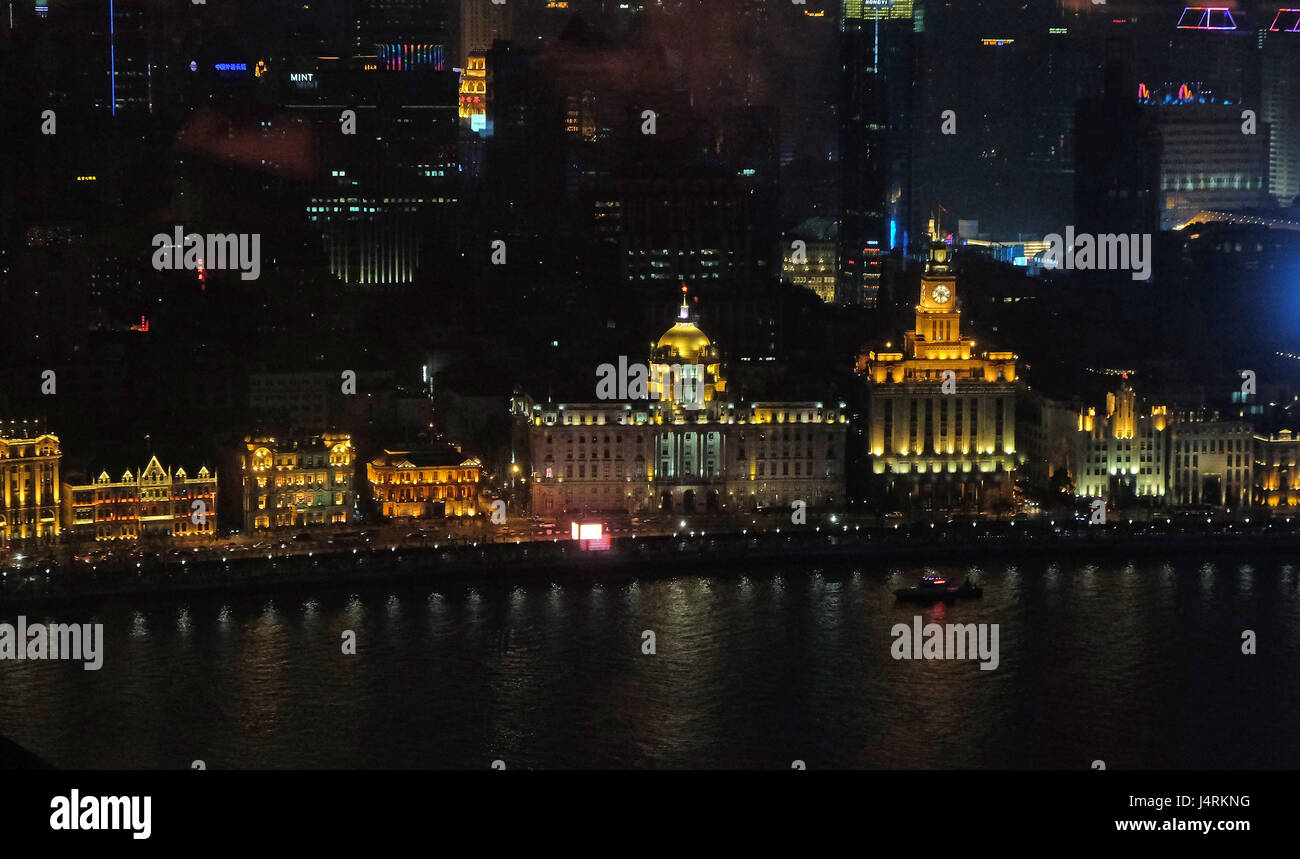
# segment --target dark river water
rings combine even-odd
[[[299,595],[219,596],[32,609],[27,622],[103,622],[106,642],[103,669],[85,672],[80,662],[0,661],[0,733],[63,768],[215,768],[488,768],[498,759],[509,768],[789,768],[796,759],[813,768],[1087,768],[1100,759],[1111,769],[1182,767],[1300,767],[1300,574],[1287,558],[1226,553],[1133,564],[1060,559],[937,570],[983,583],[984,599],[931,608],[896,604],[891,590],[913,584],[925,568],[855,566],[776,569],[753,574],[632,579],[632,573],[596,584],[574,578],[491,585],[465,581],[352,589],[321,587]],[[895,660],[891,627],[919,615],[927,622],[998,624],[999,665],[984,671],[975,660]],[[356,632],[357,654],[342,654],[343,631]],[[1257,635],[1257,654],[1242,654],[1243,630]],[[645,630],[654,631],[656,654],[642,653]],[[2,608],[0,622],[15,624],[19,610]]]

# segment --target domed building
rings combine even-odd
[[[839,507],[844,499],[844,456],[847,421],[843,404],[816,402],[738,402],[728,385],[721,350],[704,332],[684,298],[675,321],[651,347],[647,364],[629,364],[626,356],[619,356],[617,396],[610,396],[615,366],[612,362],[596,369],[598,402],[537,404],[525,395],[515,396],[511,408],[528,440],[527,462],[521,466],[530,477],[532,512],[545,518],[603,513],[727,514],[773,507],[789,509],[792,501],[803,500],[812,509]]]
[[[656,401],[690,403],[697,409],[701,403],[710,402],[726,392],[726,382],[722,375],[722,363],[718,349],[698,326],[692,315],[683,289],[683,301],[676,321],[651,348],[649,374],[649,398]]]

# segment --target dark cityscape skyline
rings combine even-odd
[[[1205,677],[1210,689],[1280,719],[1295,697],[1260,693],[1278,678],[1227,666],[1241,630],[1271,635],[1270,671],[1296,651],[1294,556],[1300,513],[1300,12],[1262,1],[1197,7],[1154,0],[235,0],[15,0],[0,11],[0,600],[0,606],[108,604],[110,658],[147,695],[104,705],[122,721],[146,704],[169,714],[159,654],[172,647],[185,671],[225,659],[209,691],[217,718],[180,712],[181,733],[223,764],[286,766],[624,766],[765,766],[767,758],[867,768],[1265,766],[1256,725],[1218,746],[1226,725],[1172,678]],[[373,693],[322,716],[323,754],[279,722],[278,698],[241,682],[289,669],[287,713],[343,681],[388,688],[388,666],[346,675],[314,651],[270,661],[226,652],[227,635],[310,641],[316,622],[336,637],[359,629],[398,663],[421,668],[411,694],[447,731],[432,738],[389,693]],[[144,719],[117,750],[102,723],[71,740],[65,716],[7,704],[6,693],[61,700],[30,667],[0,671],[0,730],[64,766],[160,766],[190,747],[157,745]],[[971,618],[973,676],[1014,677],[1006,688],[929,672],[927,640],[947,618]],[[571,654],[627,639],[640,651],[592,658],[596,681],[576,681]],[[979,715],[966,749],[942,723],[965,710]],[[824,710],[777,695],[762,665]],[[1082,664],[1071,649],[1099,628],[1097,663]],[[465,689],[450,689],[447,653],[464,655]],[[654,700],[667,687],[694,696],[681,710]],[[1283,740],[1274,766],[1297,766],[1295,742]],[[1162,733],[1171,724],[1198,742],[1188,751]],[[763,724],[738,727],[756,694]],[[378,734],[370,759],[352,721]],[[663,645],[668,672],[642,666]],[[1050,640],[1061,661],[1024,649]]]

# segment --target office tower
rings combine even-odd
[[[313,124],[321,153],[314,187],[305,209],[312,228],[322,237],[330,272],[345,284],[364,286],[399,286],[413,283],[431,248],[448,237],[458,213],[459,189],[457,74],[428,67],[366,70],[367,60],[357,63],[323,64],[315,74],[320,85],[292,107]],[[357,106],[356,135],[338,134],[339,103]]]
[[[642,286],[688,284],[747,284],[752,276],[753,253],[746,188],[729,169],[707,166],[688,167],[647,164],[621,171],[614,179],[614,199],[619,200],[621,216],[620,273],[624,281]]]
[[[1269,128],[1261,125],[1254,134],[1243,134],[1240,105],[1205,104],[1190,102],[1156,106],[1155,118],[1162,140],[1160,163],[1161,229],[1170,229],[1189,220],[1200,211],[1230,211],[1265,207],[1268,203]]]
[[[490,0],[460,0],[460,40],[457,61],[464,68],[472,55],[486,53],[497,40],[511,40],[511,22],[513,10],[511,3],[494,3]]]
[[[824,218],[811,218],[785,234],[779,243],[777,256],[781,259],[781,275],[783,280],[811,291],[826,303],[833,303],[836,295],[838,237],[836,224]]]
[[[881,17],[858,3],[844,0],[841,10],[839,41],[839,151],[841,184],[839,269],[836,304],[875,306],[878,300],[885,255],[890,248],[886,209],[888,124],[885,85],[880,62]]]
[[[1300,10],[1292,10],[1289,15],[1280,12],[1271,29],[1261,34],[1262,42],[1261,108],[1259,118],[1269,129],[1269,191],[1278,205],[1289,206],[1300,193],[1300,88],[1295,83],[1300,80]]]
[[[420,68],[440,69],[453,67],[446,55],[450,45],[450,32],[444,0],[357,0],[353,21],[353,50],[357,56],[375,56],[379,68],[392,71],[404,71]]]
[[[1079,100],[1076,105],[1074,154],[1075,224],[1080,233],[1155,233],[1159,224],[1160,136],[1153,117],[1137,103],[1138,83],[1133,64],[1135,45],[1129,37],[1118,36],[1107,39],[1105,49],[1103,95]]]

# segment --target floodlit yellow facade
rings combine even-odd
[[[353,478],[355,452],[348,433],[325,433],[318,436],[284,439],[265,436],[247,437],[241,460],[241,471],[245,528],[253,530],[310,525],[344,524],[350,521],[355,501]]]
[[[378,506],[382,515],[389,518],[414,518],[475,516],[484,510],[479,489],[483,464],[476,457],[466,457],[451,449],[445,453],[388,449],[366,465],[372,498]]]
[[[474,117],[485,117],[487,110],[487,77],[486,54],[482,52],[471,52],[466,61],[466,66],[462,71],[459,90],[459,118],[473,123]]]
[[[3,482],[0,497],[0,540],[4,544],[33,539],[54,539],[60,532],[60,470],[61,448],[58,437],[23,421],[0,423],[0,478]]]
[[[1266,436],[1256,436],[1254,440],[1255,454],[1254,483],[1256,504],[1271,509],[1279,509],[1291,515],[1300,509],[1300,437],[1288,429],[1278,433]]]
[[[934,241],[923,277],[913,330],[906,332],[901,347],[860,353],[856,369],[869,385],[868,454],[874,474],[879,475],[891,491],[899,491],[925,506],[941,508],[982,508],[1001,497],[1009,501],[1013,482],[1010,477],[1020,463],[1015,436],[1017,357],[1009,351],[976,352],[976,343],[962,331],[956,279],[947,245]]]
[[[116,482],[104,470],[90,483],[65,483],[63,494],[65,527],[79,537],[98,541],[133,540],[148,537],[210,537],[215,533],[217,514],[217,477],[204,465],[192,479],[182,467],[173,473],[153,457],[145,468],[134,474],[128,469]]]
[[[1105,415],[1097,415],[1095,407],[1088,407],[1079,413],[1073,476],[1075,480],[1077,497],[1099,498],[1115,505],[1130,503],[1137,499],[1153,499],[1160,503],[1165,502],[1167,485],[1168,411],[1164,405],[1141,406],[1136,391],[1124,380],[1117,391],[1107,394]]]

